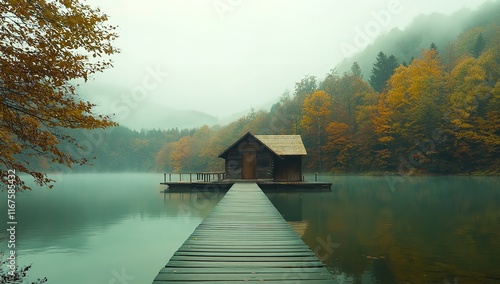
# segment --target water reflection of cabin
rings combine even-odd
[[[243,179],[261,180],[282,181],[302,181],[303,177],[302,172],[302,159],[307,153],[300,135],[254,135],[248,132],[221,153],[219,157],[225,159],[225,167],[226,179],[234,180]]]

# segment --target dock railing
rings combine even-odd
[[[178,181],[180,182],[185,181],[189,181],[190,183],[195,182],[219,182],[225,179],[225,172],[195,172],[193,173],[164,173],[164,183],[170,182],[174,181],[171,179],[174,178],[178,177]]]

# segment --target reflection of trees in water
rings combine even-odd
[[[171,193],[163,195],[157,181],[158,175],[130,174],[77,174],[64,176],[64,180],[57,182],[55,188],[50,190],[38,189],[28,192],[22,192],[17,195],[18,205],[16,212],[16,218],[22,226],[18,227],[16,232],[20,240],[21,249],[30,249],[31,251],[44,250],[48,247],[77,252],[86,249],[90,237],[97,231],[104,230],[110,226],[138,215],[142,218],[171,217],[185,216],[185,208],[193,208],[189,212],[189,217],[204,218],[223,196],[223,193],[206,192],[192,193]],[[0,216],[0,221],[5,222],[6,214]],[[28,242],[30,247],[26,247]]]
[[[305,233],[306,233],[309,223],[306,221],[288,221],[287,223],[291,226],[296,233],[302,238]]]
[[[302,219],[302,193],[268,193],[267,195],[270,200],[273,204],[278,210],[287,222],[301,238],[306,232],[309,225],[308,221]]]
[[[201,193],[195,192],[185,192],[181,193],[177,192],[169,193],[168,191],[164,191],[166,192],[163,192],[164,196],[164,201],[169,200],[175,200],[179,201],[186,200],[190,200],[192,201],[197,200],[201,201],[202,200],[214,200],[218,201],[222,199],[224,195],[224,193],[214,192],[205,192]]]
[[[500,279],[500,273],[496,270],[500,248],[500,187],[498,178],[450,177],[435,177],[411,178],[393,193],[383,177],[337,177],[331,193],[312,193],[302,194],[301,212],[303,220],[309,223],[303,239],[312,248],[318,246],[318,239],[326,240],[329,236],[333,243],[340,243],[339,247],[334,249],[325,261],[331,270],[345,273],[359,280],[367,273],[373,278],[382,283],[441,283],[447,279],[457,278],[461,283],[485,283]]]
[[[268,193],[267,195],[272,203],[281,214],[286,221],[302,221],[302,194],[298,193]]]

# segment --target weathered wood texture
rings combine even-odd
[[[265,195],[255,183],[235,183],[232,188],[185,242],[155,278],[153,284],[170,283],[240,283],[244,282],[301,283],[334,283],[331,274],[315,255],[285,221],[280,214]]]
[[[274,181],[302,181],[302,156],[283,156],[282,159],[276,156],[274,162],[275,166]]]
[[[256,155],[257,161],[257,178],[260,179],[268,179],[272,180],[273,179],[274,171],[274,163],[273,154],[268,150],[264,148],[262,150],[258,151]]]
[[[224,156],[226,160],[225,164],[226,178],[231,179],[273,179],[274,165],[273,155],[269,149],[268,149],[260,142],[251,136],[247,136],[236,144],[226,152]]]
[[[257,152],[254,151],[250,152],[244,152],[242,155],[243,159],[242,170],[242,178],[245,179],[256,179],[257,177],[256,164],[256,153]]]

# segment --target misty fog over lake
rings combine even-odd
[[[423,177],[409,178],[392,189],[384,177],[347,176],[343,177],[320,176],[320,180],[334,182],[333,192],[317,193],[267,193],[269,198],[284,217],[297,231],[306,243],[327,266],[339,283],[446,283],[458,278],[458,283],[497,283],[500,278],[497,262],[500,251],[500,185],[498,179],[483,177]],[[63,175],[54,189],[20,193],[18,197],[19,207],[18,255],[21,264],[34,263],[29,275],[34,279],[46,276],[50,283],[65,283],[70,279],[73,284],[94,283],[119,283],[120,277],[125,277],[129,283],[151,283],[156,274],[208,213],[225,194],[216,192],[162,193],[164,187],[159,185],[162,176],[157,174],[125,174],[85,174]]]

